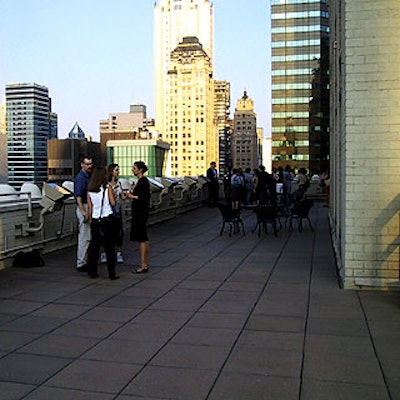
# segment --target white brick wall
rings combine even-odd
[[[331,13],[336,13],[333,18],[332,41],[338,43],[337,49],[331,51],[332,83],[331,125],[333,129],[332,146],[332,206],[331,216],[335,249],[339,256],[344,287],[353,288],[361,285],[384,286],[399,281],[400,228],[399,223],[400,197],[400,55],[400,0],[377,1],[373,0],[341,1],[332,1]],[[340,59],[343,64],[340,70]]]

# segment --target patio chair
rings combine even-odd
[[[242,230],[243,235],[245,235],[244,223],[241,217],[241,213],[239,209],[232,209],[231,205],[223,203],[218,203],[218,208],[220,211],[222,218],[222,224],[220,232],[221,237],[227,225],[229,228],[229,235],[231,238],[232,232],[235,234]]]
[[[253,231],[254,233],[257,229],[259,238],[262,232],[267,233],[267,225],[269,224],[272,226],[275,237],[277,237],[278,228],[277,227],[277,220],[278,215],[276,206],[272,204],[261,204],[253,210],[257,217],[256,225]]]
[[[292,231],[293,229],[293,221],[296,220],[298,224],[299,233],[303,230],[303,220],[307,220],[309,224],[311,231],[313,231],[313,229],[309,215],[310,210],[314,203],[313,199],[307,199],[307,198],[303,200],[295,203],[290,215],[289,222],[289,230]]]

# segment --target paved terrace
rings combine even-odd
[[[220,220],[218,209],[202,208],[151,228],[151,271],[143,276],[130,273],[138,261],[138,252],[132,243],[127,242],[125,248],[126,263],[118,269],[121,279],[114,281],[107,280],[105,265],[100,269],[101,279],[92,280],[74,271],[75,250],[71,249],[45,256],[46,267],[31,269],[10,269],[0,272],[0,399],[5,400],[25,399],[30,400],[136,400],[140,399],[169,400],[350,399],[375,400],[400,399],[400,292],[344,291],[338,287],[328,228],[327,209],[317,203],[312,209],[313,232],[306,226],[303,232],[282,230],[276,239],[271,233],[259,237],[253,232],[254,214],[245,210],[246,235],[219,236]]]

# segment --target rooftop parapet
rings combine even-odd
[[[0,269],[11,266],[16,254],[37,249],[44,254],[67,247],[75,246],[77,238],[76,204],[73,195],[73,182],[67,181],[60,186],[45,183],[42,189],[32,183],[28,183],[18,191],[8,185],[0,185]],[[207,186],[205,180],[188,177],[175,180],[149,178],[151,191],[151,207],[149,219],[149,225],[173,218],[182,213],[202,206],[207,198]],[[131,216],[130,200],[124,200],[125,229],[129,229]],[[129,189],[132,182],[127,179],[121,179],[121,183],[124,189]]]

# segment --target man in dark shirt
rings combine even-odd
[[[87,190],[92,170],[93,164],[91,157],[87,156],[83,156],[81,159],[81,170],[76,176],[74,182],[74,193],[77,205],[76,214],[79,225],[78,237],[77,256],[77,261],[76,266],[77,270],[82,272],[87,271],[87,260],[88,250],[91,238],[90,225],[88,221]]]
[[[219,182],[218,173],[216,169],[216,161],[215,163],[214,161],[210,163],[210,168],[208,168],[207,173],[207,178],[209,179],[209,183],[208,187],[209,191],[209,206],[211,207],[216,205],[219,199]]]
[[[265,166],[260,165],[258,170],[255,188],[255,192],[260,204],[266,204],[270,203],[276,205],[276,182],[273,178],[271,174],[270,174],[265,170]]]

